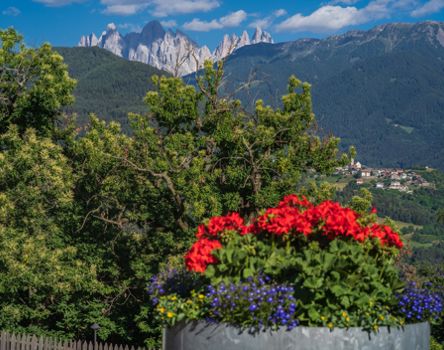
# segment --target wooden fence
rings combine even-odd
[[[98,342],[95,345],[93,342],[79,341],[69,341],[43,337],[39,337],[32,335],[18,335],[5,332],[0,332],[0,350],[158,350],[156,349],[150,349],[125,345],[117,345]]]

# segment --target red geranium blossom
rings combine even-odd
[[[221,233],[227,230],[231,230],[241,232],[244,226],[244,221],[242,217],[237,213],[232,213],[225,216],[217,216],[210,219],[207,226],[203,225],[199,225],[197,234],[196,235],[197,238],[201,238],[205,236],[212,237],[217,237]]]
[[[196,236],[199,240],[195,243],[185,257],[187,269],[203,273],[209,264],[217,263],[217,259],[211,254],[216,249],[223,247],[218,239],[224,231],[236,231],[240,235],[265,233],[278,236],[287,235],[301,235],[310,236],[317,233],[331,240],[338,238],[352,239],[362,243],[367,239],[377,239],[384,246],[402,248],[403,244],[398,234],[389,227],[377,224],[368,227],[362,226],[359,222],[360,215],[352,209],[343,207],[338,203],[330,201],[325,201],[317,205],[313,205],[304,197],[300,198],[295,195],[289,195],[284,198],[277,207],[267,209],[264,214],[252,220],[251,225],[245,225],[243,220],[237,212],[224,216],[212,217],[207,225],[199,225]],[[374,208],[370,213],[375,213]],[[319,236],[314,235],[315,239]]]
[[[379,225],[376,224],[369,228],[371,232],[370,235],[372,238],[376,238],[380,240],[382,246],[383,245],[394,246],[398,248],[402,248],[403,247],[403,243],[400,238],[398,234],[392,230],[389,226]]]
[[[217,262],[217,260],[212,254],[213,251],[222,247],[222,245],[219,241],[215,240],[211,240],[206,238],[202,238],[195,243],[194,244],[186,255],[185,258],[185,262],[187,269],[193,271],[202,273],[205,272],[206,268],[209,264],[213,264]]]

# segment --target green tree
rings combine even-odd
[[[74,98],[72,94],[75,86],[75,81],[69,77],[67,67],[63,62],[62,56],[52,50],[50,44],[44,44],[39,48],[35,49],[26,47],[21,36],[13,29],[0,30],[0,132],[5,132],[10,124],[17,124],[22,133],[27,127],[32,127],[42,134],[47,135],[53,131],[56,120],[60,117],[63,107],[73,102]]]
[[[92,256],[97,265],[98,279],[106,284],[110,295],[102,299],[103,314],[100,324],[103,338],[111,341],[129,343],[139,343],[148,338],[155,339],[160,333],[158,327],[150,317],[136,320],[136,316],[141,315],[141,308],[149,304],[146,288],[149,278],[158,271],[159,264],[169,255],[173,255],[184,250],[183,236],[178,229],[172,230],[175,221],[171,218],[171,208],[163,207],[158,192],[153,190],[153,185],[142,175],[122,161],[134,144],[133,138],[123,134],[118,123],[106,123],[93,116],[89,125],[83,136],[79,138],[74,134],[65,140],[65,152],[73,164],[73,171],[76,175],[74,194],[76,226],[73,230],[72,237],[84,257]],[[139,328],[143,329],[142,335]]]
[[[98,302],[106,297],[107,292],[105,287],[97,278],[97,269],[93,258],[88,260],[83,258],[67,233],[72,221],[74,203],[73,189],[75,177],[61,148],[48,138],[39,137],[32,129],[28,130],[21,136],[15,126],[0,136],[0,328],[6,330],[73,337],[81,335],[88,331],[88,326],[103,306]]]
[[[347,159],[345,155],[339,160],[337,147],[339,139],[332,137],[322,139],[315,135],[315,119],[312,109],[310,85],[292,76],[289,81],[288,94],[282,98],[283,109],[276,109],[266,106],[259,100],[252,116],[245,112],[239,102],[220,97],[218,92],[223,76],[222,63],[215,71],[211,63],[207,62],[204,75],[198,79],[199,91],[184,84],[180,79],[163,77],[154,79],[158,90],[147,93],[146,100],[149,114],[133,116],[134,146],[123,161],[129,166],[145,175],[168,203],[172,204],[175,222],[183,230],[193,228],[204,218],[229,211],[240,211],[246,218],[262,208],[273,205],[284,195],[295,191],[302,176],[308,173],[329,173]]]

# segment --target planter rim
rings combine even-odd
[[[172,329],[176,327],[188,325],[202,325],[218,327],[217,326],[232,328],[243,331],[244,332],[248,332],[248,328],[242,329],[240,327],[234,326],[224,322],[210,322],[203,320],[182,320],[177,323],[173,326],[163,327],[166,329]],[[278,330],[274,330],[266,329],[265,332],[279,332],[283,331],[290,332],[297,329],[327,329],[331,331],[338,330],[362,330],[363,332],[374,333],[378,332],[369,332],[365,330],[361,327],[333,327],[333,328],[314,326],[296,326],[291,330],[287,330],[285,326],[281,326]],[[426,324],[430,323],[427,321],[420,321],[422,322],[408,323],[403,325],[381,326],[377,327],[380,329],[404,329],[402,328]],[[263,330],[259,332],[264,332]]]

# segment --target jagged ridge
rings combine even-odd
[[[93,33],[86,36],[82,36],[78,44],[81,47],[100,47],[128,60],[142,62],[167,71],[180,76],[188,74],[201,68],[204,61],[207,59],[219,60],[229,55],[237,49],[243,46],[265,42],[266,43],[274,43],[270,34],[257,27],[251,39],[245,30],[240,38],[234,34],[230,36],[226,35],[213,53],[210,50],[207,46],[200,47],[184,33],[180,31],[165,30],[158,21],[150,21],[143,29],[140,33],[132,32],[122,36],[117,30],[116,26],[112,23],[108,25],[106,30],[101,34],[99,38]]]

